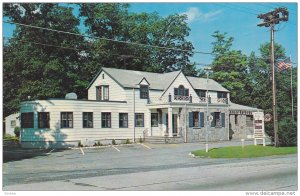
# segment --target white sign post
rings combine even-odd
[[[254,145],[257,145],[257,140],[262,140],[263,142],[263,146],[265,146],[265,136],[264,119],[264,113],[262,112],[253,112],[252,115],[253,113],[254,127]]]
[[[208,124],[209,126],[213,120],[213,116],[211,115],[210,114],[207,118],[207,126],[208,128]],[[208,131],[206,131],[206,136],[207,134],[206,139],[206,154],[208,151]]]

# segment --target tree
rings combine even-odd
[[[242,54],[241,51],[231,50],[232,42],[234,41],[233,37],[227,37],[225,33],[221,33],[217,30],[212,36],[217,40],[212,43],[212,52],[214,56],[214,59],[212,63],[212,69],[213,71],[212,78],[223,85],[227,89],[231,92],[231,101],[237,103],[249,105],[250,97],[252,90],[249,84],[249,79],[247,76],[248,73],[247,68],[247,56]]]
[[[272,86],[270,60],[270,43],[265,43],[260,46],[260,57],[256,57],[253,51],[248,58],[239,51],[230,49],[234,40],[232,37],[227,37],[227,34],[217,31],[212,35],[216,40],[211,44],[213,45],[212,52],[214,56],[212,70],[213,68],[213,73],[212,77],[230,91],[232,101],[241,104],[252,106],[264,110],[265,113],[272,113]],[[295,118],[292,119],[291,97],[290,78],[291,80],[290,69],[280,72],[276,72],[276,80],[277,90],[276,94],[277,102],[277,110],[279,125],[279,137],[280,145],[284,146],[297,144],[296,136],[297,134],[296,123],[297,116],[296,112],[297,96],[297,69],[293,67],[293,90],[294,114]],[[275,61],[276,63],[286,58],[285,53],[285,49],[279,44],[275,44]],[[265,123],[266,132],[274,141],[273,123]]]
[[[51,97],[63,97],[66,92],[74,91],[80,94],[76,88],[73,76],[80,68],[79,64],[80,54],[78,51],[64,48],[64,47],[73,48],[80,48],[81,44],[82,38],[73,35],[60,33],[18,25],[14,33],[14,37],[8,41],[4,47],[3,75],[4,107],[4,116],[14,112],[18,111],[20,102],[26,100],[30,95],[32,99],[43,99]],[[79,33],[77,26],[80,20],[73,16],[71,8],[64,7],[57,4],[41,3],[24,3],[12,4],[4,4],[4,16],[9,18],[13,22],[37,26],[64,31]],[[57,47],[50,47],[46,45],[59,46]]]
[[[53,3],[4,3],[3,15],[11,21],[32,26],[17,25],[12,39],[5,42],[3,53],[3,72],[4,116],[18,111],[21,102],[27,100],[29,96],[33,99],[44,99],[54,97],[64,97],[65,93],[76,92],[79,98],[87,98],[86,87],[102,66],[157,72],[167,72],[181,69],[188,75],[196,75],[195,65],[190,63],[189,59],[192,55],[193,44],[186,40],[190,30],[186,22],[187,16],[174,14],[163,18],[156,13],[128,13],[128,4],[118,3],[78,4],[74,5]],[[79,25],[82,19],[89,35],[100,37],[101,39],[89,37],[85,38],[68,33],[64,33],[31,27],[33,26],[80,34]],[[80,17],[75,17],[72,12],[75,5],[80,7]],[[155,45],[168,48],[176,48],[176,50],[168,50],[151,47],[146,45]],[[128,44],[124,42],[136,43],[138,44]]]
[[[263,43],[260,48],[261,58],[255,57],[254,53],[251,54],[249,59],[249,75],[251,78],[251,83],[253,91],[253,103],[259,108],[263,109],[265,113],[269,113],[272,114],[272,84],[271,77],[270,54],[270,43]],[[277,106],[277,110],[279,129],[279,143],[284,146],[289,145],[295,145],[295,141],[296,129],[293,120],[297,119],[296,109],[294,112],[296,118],[294,119],[291,118],[292,111],[291,104],[292,106],[291,94],[290,81],[291,83],[290,69],[280,72],[276,72],[276,85],[277,89],[276,94]],[[284,48],[279,44],[275,44],[275,61],[276,63],[286,58]],[[297,69],[293,67],[293,77],[294,107],[297,103],[297,96],[295,92],[297,92]],[[273,122],[265,124],[266,129],[266,133],[274,140]]]
[[[93,51],[90,52],[90,55],[95,57],[92,61],[97,62],[103,66],[155,72],[167,72],[181,69],[189,75],[196,75],[195,65],[190,63],[189,59],[192,55],[191,51],[193,48],[192,43],[186,40],[190,30],[187,25],[186,20],[186,16],[177,14],[168,16],[164,19],[156,13],[146,14],[148,13],[129,13],[128,10],[129,5],[122,3],[99,3],[97,4],[79,4],[80,8],[80,16],[85,18],[84,22],[87,28],[87,33],[94,36],[103,37],[110,39],[95,39],[90,42],[93,46]],[[166,49],[166,48],[175,48],[178,50]],[[161,47],[150,47],[151,45]],[[126,44],[128,42],[133,44]]]

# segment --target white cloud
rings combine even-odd
[[[180,14],[184,15],[183,14],[187,15],[187,22],[190,23],[196,21],[209,22],[214,20],[218,18],[216,17],[223,12],[222,10],[218,10],[205,13],[201,12],[197,7],[191,7],[188,9],[189,10]]]

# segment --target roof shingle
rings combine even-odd
[[[165,90],[166,90],[171,83],[181,71],[176,71],[165,73],[156,73],[140,71],[130,70],[111,68],[103,68],[102,70],[104,71],[112,77],[122,86],[126,88],[135,88],[143,78],[147,78],[146,79],[150,84],[150,89]],[[206,86],[207,82],[205,78],[191,77],[187,77],[194,89],[199,89],[206,90]],[[229,92],[228,90],[223,87],[218,83],[215,81],[211,79],[209,79],[208,85],[208,89],[211,91],[218,91]],[[89,86],[88,88],[90,87],[94,80],[93,80]],[[100,73],[100,71],[97,76],[94,78],[97,78]]]

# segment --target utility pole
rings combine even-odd
[[[265,27],[270,27],[271,35],[271,58],[272,78],[272,92],[273,104],[272,102],[273,113],[274,133],[275,147],[279,147],[278,132],[278,125],[277,110],[276,95],[276,91],[275,64],[275,59],[274,54],[275,56],[274,41],[274,28],[277,23],[278,25],[280,21],[288,21],[288,13],[287,8],[276,8],[275,10],[267,13],[258,15],[257,18],[259,18],[263,20],[263,22],[257,25],[260,27],[264,26]]]

